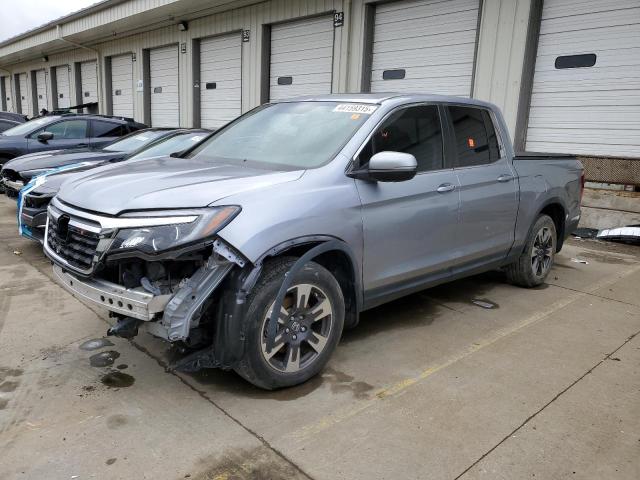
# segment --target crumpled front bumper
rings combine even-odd
[[[65,271],[59,265],[54,265],[53,269],[57,282],[74,296],[82,301],[99,305],[115,313],[145,321],[152,321],[158,313],[162,313],[172,295],[162,295],[156,296],[141,289],[129,289],[111,282],[98,279],[80,279]]]
[[[199,325],[202,307],[231,270],[235,264],[232,262],[224,261],[211,262],[197,270],[178,290],[170,294],[154,295],[140,287],[132,289],[107,281],[95,278],[80,278],[66,271],[55,263],[53,268],[56,280],[72,295],[84,302],[97,305],[123,317],[129,317],[146,322],[148,332],[171,342],[185,340],[189,337],[191,329]]]

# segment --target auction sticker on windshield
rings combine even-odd
[[[378,107],[374,105],[356,104],[339,104],[334,108],[333,112],[348,113],[357,113],[371,115]]]

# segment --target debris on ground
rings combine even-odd
[[[571,262],[583,264],[588,265],[589,263],[589,262],[583,259],[573,258],[571,258]]]
[[[640,225],[629,225],[631,226],[617,228],[605,229],[601,230],[597,235],[596,239],[625,243],[635,245],[640,245]]]
[[[22,255],[22,252],[19,250],[14,250],[13,253],[15,255]]]
[[[599,232],[599,230],[598,229],[590,228],[577,228],[572,234],[573,236],[584,239],[589,239],[596,238]]]

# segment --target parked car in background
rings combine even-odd
[[[97,115],[69,114],[40,117],[9,129],[0,134],[0,164],[19,156],[31,153],[53,150],[88,147],[95,148],[100,148],[125,135],[146,127],[130,119]]]
[[[0,111],[0,119],[5,120],[9,120],[13,121],[17,123],[24,123],[27,121],[27,117],[24,115],[17,113]]]
[[[9,129],[21,124],[21,122],[17,122],[13,120],[11,120],[0,118],[0,132],[3,132]]]
[[[189,370],[207,367],[232,368],[252,384],[268,389],[297,385],[321,371],[339,342],[344,327],[353,327],[364,310],[446,281],[502,267],[512,283],[529,288],[543,283],[563,242],[579,222],[583,169],[576,157],[538,154],[515,155],[502,114],[495,105],[467,98],[402,94],[320,95],[264,105],[234,120],[178,160],[164,157],[94,169],[66,182],[49,206],[44,251],[54,263],[55,279],[71,293],[108,310],[120,320],[107,333],[132,338],[143,324],[152,334],[191,351],[176,367]]]
[[[172,136],[184,131],[170,128],[151,128],[137,131],[121,138],[101,148],[95,148],[87,147],[76,149],[47,151],[24,155],[6,162],[0,171],[0,180],[4,183],[6,195],[16,197],[18,192],[34,177],[42,174],[52,169],[82,162],[96,165],[103,162],[120,160],[146,148],[151,144],[163,138]]]
[[[195,146],[209,135],[212,131],[201,129],[151,129],[138,132],[115,142],[101,151],[111,148],[126,149],[130,152],[111,152],[118,154],[105,156],[98,152],[96,156],[86,156],[80,162],[61,165],[46,172],[30,180],[30,183],[18,194],[18,222],[19,232],[24,236],[42,242],[44,237],[47,207],[63,183],[81,172],[112,163],[123,161],[132,161],[161,156],[167,156],[185,151]],[[134,149],[137,143],[145,144]]]

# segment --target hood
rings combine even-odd
[[[69,151],[44,152],[26,155],[11,160],[4,165],[4,168],[11,169],[20,173],[32,170],[37,170],[50,169],[87,161],[98,162],[121,159],[127,154],[123,152],[106,152],[101,150],[95,151],[86,150],[69,152]],[[32,176],[28,174],[23,177],[28,178]]]
[[[98,166],[103,165],[103,163],[94,163],[88,164],[85,162],[76,166],[67,166],[68,170],[63,170],[59,172],[53,171],[55,172],[42,175],[44,182],[32,190],[33,193],[40,195],[53,196],[58,192],[62,184],[71,178],[87,170],[95,168]]]
[[[280,172],[252,167],[220,163],[205,159],[189,159],[162,157],[100,167],[78,175],[63,184],[57,198],[71,205],[84,209],[111,215],[117,215],[126,211],[157,209],[173,209],[206,207],[228,196],[247,191],[265,188],[299,179],[305,171],[296,171]]]

